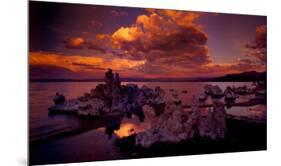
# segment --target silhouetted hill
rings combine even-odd
[[[211,80],[216,81],[235,81],[233,82],[238,81],[266,81],[266,72],[262,72],[250,71],[251,72],[246,72],[235,74],[229,74],[221,77],[217,77]]]

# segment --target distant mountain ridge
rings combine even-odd
[[[248,71],[250,72],[245,72],[234,74],[228,74],[224,76],[220,77],[218,77],[214,78],[215,81],[266,81],[267,73],[265,72],[260,72],[252,71]]]
[[[190,78],[132,78],[134,77],[126,78],[122,78],[121,76],[120,80],[124,82],[191,82],[210,81],[216,81],[221,82],[223,81],[228,82],[251,81],[266,81],[266,72],[262,72],[250,71],[249,72],[245,72],[233,74],[228,74],[224,76],[216,77],[202,77],[194,78],[196,77]],[[102,82],[105,80],[102,78],[94,78],[90,79],[30,79],[31,82]]]

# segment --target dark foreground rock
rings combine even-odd
[[[135,141],[136,135],[132,135],[128,137],[123,138],[116,141],[115,145],[119,147],[124,154],[130,158],[156,157],[173,156],[184,155],[207,154],[214,153],[237,152],[245,151],[266,150],[267,146],[266,123],[260,123],[250,122],[243,120],[237,120],[230,118],[226,118],[226,125],[228,130],[226,131],[224,139],[219,139],[201,138],[198,134],[192,139],[188,140],[184,140],[176,143],[158,142],[152,144],[149,148],[145,148],[141,146],[135,146]]]

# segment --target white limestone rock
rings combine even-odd
[[[88,115],[93,116],[97,116],[101,115],[102,112],[107,112],[108,110],[108,108],[107,110],[103,101],[97,98],[94,98],[85,102],[80,102],[78,107],[77,114],[80,115],[86,116]]]
[[[225,128],[225,110],[223,104],[218,102],[214,103],[214,109],[205,111],[204,110],[204,114],[199,107],[198,99],[193,99],[192,109],[191,113],[185,112],[182,107],[183,106],[174,101],[168,102],[166,108],[165,113],[161,114],[158,120],[153,127],[148,130],[144,132],[138,133],[136,136],[136,140],[135,144],[146,148],[157,142],[163,142],[176,143],[194,138],[197,133],[201,137],[213,139],[220,139],[224,138]]]

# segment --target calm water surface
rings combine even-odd
[[[104,160],[115,159],[122,159],[124,157],[113,144],[114,138],[110,139],[104,133],[105,128],[98,128],[79,135],[63,138],[43,144],[31,149],[31,157],[33,162],[39,163],[73,162],[78,161]],[[44,83],[35,82],[30,83],[29,98],[29,122],[30,138],[54,132],[58,132],[72,126],[79,125],[79,123],[75,117],[62,115],[54,116],[48,116],[48,108],[53,105],[53,97],[56,92],[64,94],[67,99],[75,98],[89,91],[101,82],[62,82]],[[165,90],[167,99],[170,97],[170,89],[173,89],[177,91],[184,104],[190,104],[191,98],[194,96],[198,96],[202,91],[205,84],[210,84],[219,85],[223,90],[228,86],[240,86],[247,85],[248,87],[252,86],[250,82],[135,82],[139,87],[145,85],[151,88],[158,86]],[[137,118],[133,116],[131,119],[123,119],[120,129],[115,132],[115,137],[122,137],[130,134],[129,130],[133,129],[137,132],[143,131],[151,127],[156,119],[150,108],[146,107],[144,109],[146,117],[144,122],[140,123]],[[253,107],[233,107],[227,110],[227,113],[242,116],[264,116],[266,113],[266,106],[262,105],[258,105]],[[242,101],[247,100],[254,96],[243,96],[237,101]],[[189,93],[182,93],[183,90],[187,90]]]

